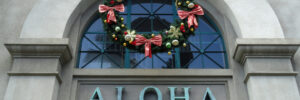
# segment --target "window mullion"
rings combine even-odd
[[[131,4],[131,0],[128,0],[127,4],[127,8],[128,12],[127,10],[128,14],[127,12],[127,18],[126,22],[128,29],[131,29],[131,6],[132,8]],[[130,61],[130,50],[126,48],[125,49],[125,55],[124,59],[125,63],[124,64],[124,68],[130,68],[131,67],[130,64],[131,66]]]
[[[180,49],[179,48],[175,48],[175,68],[181,68],[180,55]],[[177,9],[176,11],[177,8],[173,5],[175,5],[175,1],[173,0],[172,0],[172,4],[173,18],[175,23],[177,17],[176,13],[177,15]]]

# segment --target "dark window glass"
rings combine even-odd
[[[99,18],[95,20],[87,29],[83,35],[81,41],[78,65],[79,68],[130,68],[153,69],[178,68],[187,68],[191,69],[196,68],[210,68],[212,69],[227,68],[226,51],[224,45],[223,39],[221,33],[216,26],[208,16],[202,16],[198,18],[199,27],[195,31],[195,35],[189,37],[187,43],[187,47],[183,48],[183,47],[172,50],[172,55],[168,55],[167,52],[157,53],[152,55],[152,58],[144,57],[144,53],[133,51],[135,50],[129,50],[124,48],[120,45],[112,42],[111,36],[107,36],[103,28],[102,20]],[[158,32],[169,28],[172,22],[173,23],[175,19],[178,19],[176,8],[174,5],[174,0],[127,0],[125,4],[126,8],[125,13],[119,13],[123,16],[125,24],[135,30],[139,33],[147,34],[158,33]]]

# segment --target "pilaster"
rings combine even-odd
[[[4,100],[56,100],[57,98],[59,88],[62,81],[61,76],[61,67],[65,64],[72,58],[68,44],[68,40],[66,39],[24,39],[22,40],[4,44],[12,56],[13,62],[11,70],[8,74],[10,76],[9,81]]]
[[[296,80],[295,76],[299,73],[294,72],[292,64],[292,59],[298,48],[300,44],[300,42],[296,40],[274,39],[237,39],[236,44],[234,59],[244,65],[245,78],[244,81],[247,85],[249,100],[300,100],[299,92],[297,86]]]

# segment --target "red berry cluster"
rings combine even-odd
[[[115,2],[116,1],[112,0],[110,2],[110,4],[114,4]]]
[[[184,25],[181,25],[180,28],[181,32],[185,33],[186,31]]]

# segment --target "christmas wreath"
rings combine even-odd
[[[193,0],[177,0],[175,2],[178,14],[180,20],[175,21],[175,23],[171,24],[169,29],[161,31],[158,35],[152,34],[139,34],[134,30],[128,29],[123,22],[124,18],[119,15],[119,12],[124,12],[125,10],[123,0],[105,0],[104,3],[99,5],[99,12],[102,14],[101,19],[103,20],[104,28],[107,32],[107,34],[111,36],[114,41],[119,43],[125,47],[136,50],[141,52],[145,52],[145,56],[152,57],[152,52],[161,52],[168,51],[169,56],[173,48],[181,46],[186,47],[186,41],[190,35],[194,35],[194,31],[198,26],[197,20],[197,16],[204,15],[204,12],[200,5],[196,4]]]

